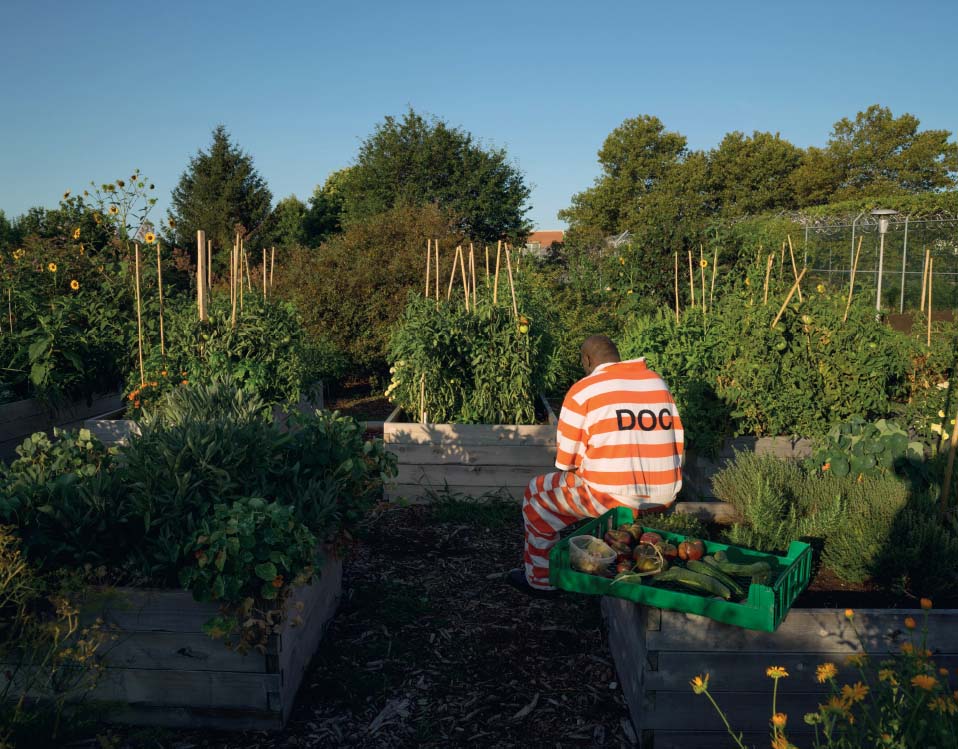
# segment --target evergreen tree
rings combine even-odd
[[[236,231],[242,231],[255,241],[255,232],[263,229],[264,222],[270,214],[272,196],[265,181],[255,169],[252,157],[230,141],[229,134],[221,124],[213,132],[213,139],[208,152],[200,150],[191,160],[172,193],[172,204],[169,212],[174,241],[183,248],[195,248],[197,230],[204,230],[208,238],[219,248],[232,246]]]

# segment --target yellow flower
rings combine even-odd
[[[745,284],[746,286],[750,286],[750,280],[747,276],[745,279]]]
[[[925,598],[920,598],[920,607],[924,610],[928,610],[932,609],[932,603],[931,599]]]
[[[879,680],[887,682],[893,686],[897,686],[898,682],[896,678],[895,673],[892,669],[881,669],[878,674]]]
[[[85,246],[82,242],[79,246],[78,254],[82,255],[85,253]]]
[[[947,668],[943,667],[939,668],[939,674],[942,676],[946,677],[950,674],[949,673]]]
[[[111,205],[109,209],[109,213],[112,215],[117,215],[119,211],[118,206],[114,205]]]
[[[776,680],[781,678],[788,677],[788,673],[784,667],[778,666],[772,666],[767,669],[766,673],[768,677]]]
[[[938,415],[939,418],[943,418],[945,417],[945,413],[943,410],[939,410]]]
[[[914,653],[914,647],[912,643],[906,642],[901,645],[901,651],[903,654],[910,655]]]
[[[704,677],[700,675],[695,676],[690,682],[692,689],[695,694],[702,694],[708,689],[709,675],[706,673]]]
[[[631,289],[630,288],[627,292],[627,295],[631,295],[633,294],[633,290]]]
[[[700,268],[705,269],[708,265],[708,261],[704,258],[700,260]]]
[[[834,663],[827,662],[818,666],[816,670],[816,676],[819,683],[823,683],[834,678],[837,674],[837,668]]]
[[[869,692],[869,687],[858,681],[853,686],[843,685],[842,690],[842,696],[852,703],[863,701]]]
[[[25,252],[22,248],[19,248],[13,252],[13,257],[16,261],[20,259],[24,256]]]
[[[175,228],[176,224],[175,220],[173,218],[169,218],[168,220],[168,224],[170,228]]]
[[[927,691],[932,691],[938,684],[938,680],[933,676],[924,674],[920,674],[913,677],[911,681],[912,686]]]
[[[624,257],[620,256],[619,256],[618,260],[619,260],[620,265],[625,265],[625,261]]]
[[[146,244],[153,244],[156,238],[154,232],[147,232],[144,237]]]
[[[68,188],[63,194],[63,199],[65,200],[70,196],[71,192]]]
[[[74,241],[79,239],[81,235],[81,231],[79,227],[78,227],[74,229],[73,233],[73,237]]]
[[[816,287],[816,291],[820,294],[824,294],[825,292],[825,288],[824,284],[819,283]]]
[[[912,630],[916,628],[917,624],[914,618],[909,616],[904,619],[904,624],[907,629]]]
[[[929,709],[936,712],[940,712],[943,714],[953,715],[958,713],[958,704],[947,701],[944,697],[940,696],[929,702]]]
[[[848,704],[845,698],[834,695],[829,699],[828,705],[820,706],[827,711],[833,713],[842,714],[846,712],[848,707]]]
[[[50,262],[47,267],[50,272],[54,273],[57,271],[57,267],[56,263],[52,262]]]
[[[867,655],[862,653],[856,653],[846,657],[845,661],[847,665],[860,668],[867,662]]]
[[[784,713],[775,713],[771,719],[772,725],[777,728],[785,728],[787,720],[787,715]]]
[[[772,739],[771,744],[772,749],[789,749],[789,745],[788,741],[785,736],[779,735]]]
[[[853,609],[849,608],[847,608],[844,613],[845,617],[849,619],[851,619],[854,617],[854,613]]]
[[[80,285],[78,281],[79,280],[74,279],[70,281],[70,287],[73,291],[77,291],[79,289]]]

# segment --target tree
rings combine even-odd
[[[351,168],[345,168],[330,174],[322,186],[317,185],[310,199],[304,220],[304,243],[310,247],[317,247],[328,237],[339,232],[342,227],[344,208],[343,186]]]
[[[279,201],[271,213],[266,230],[262,232],[262,245],[272,245],[285,248],[304,244],[305,239],[304,222],[307,212],[306,205],[293,194]]]
[[[708,190],[717,210],[726,215],[754,214],[770,210],[795,207],[794,187],[789,180],[790,176],[802,163],[803,151],[777,134],[755,131],[752,136],[747,136],[737,130],[726,135],[717,148],[710,152],[708,158]]]
[[[204,230],[214,245],[221,248],[231,246],[237,229],[248,233],[255,232],[270,215],[272,196],[265,181],[256,170],[251,156],[232,143],[224,126],[220,125],[213,132],[213,139],[208,152],[200,150],[191,160],[172,193],[172,203],[169,217],[174,224],[174,241],[181,247],[190,248],[195,246],[196,230]]]
[[[505,150],[484,148],[467,132],[450,126],[437,118],[429,122],[410,108],[401,120],[388,116],[362,144],[355,164],[346,174],[341,187],[344,209],[344,224],[355,224],[399,205],[419,206],[432,204],[459,217],[460,229],[473,239],[490,241],[504,237],[518,237],[528,232],[529,228],[525,220],[530,192],[519,169],[508,162]]]
[[[608,136],[598,154],[603,173],[597,178],[593,187],[573,196],[571,206],[559,212],[558,217],[570,224],[570,230],[588,227],[597,228],[608,235],[635,228],[647,196],[656,186],[686,155],[686,138],[678,133],[666,131],[662,122],[655,116],[643,115],[625,121]]]
[[[10,222],[7,218],[4,211],[0,208],[0,251],[11,250],[16,249],[15,245],[19,244],[19,233],[15,225]]]

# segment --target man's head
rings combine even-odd
[[[604,335],[595,335],[586,339],[581,346],[580,353],[581,363],[587,375],[592,373],[598,366],[607,363],[620,361],[620,355],[618,349],[611,339]]]

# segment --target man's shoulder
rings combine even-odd
[[[598,391],[602,390],[605,383],[626,380],[657,381],[667,390],[667,385],[661,376],[647,367],[644,358],[640,359],[618,362],[586,376],[577,381],[569,390],[567,396],[579,403],[586,400]]]

